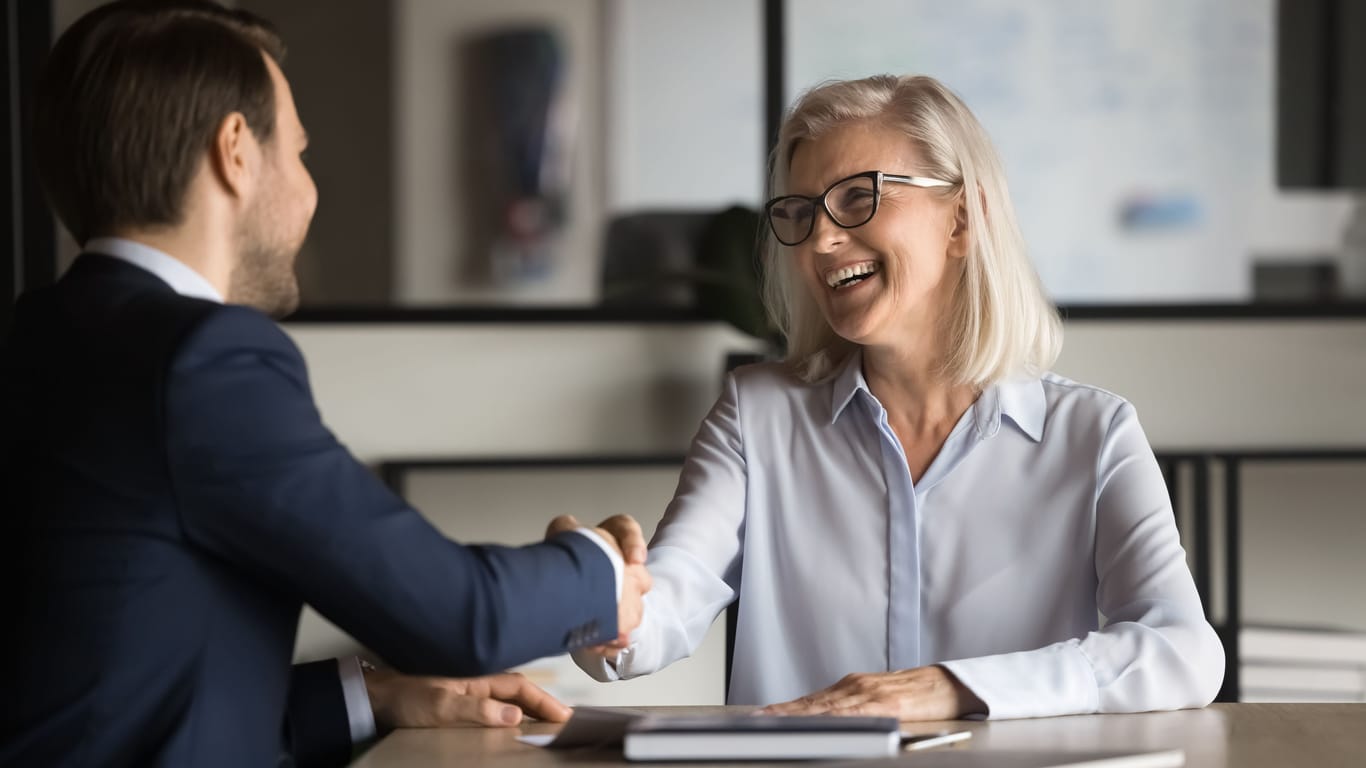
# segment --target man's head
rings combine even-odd
[[[256,142],[251,135],[242,135],[239,147],[232,146],[235,118],[230,118],[219,131],[216,145],[210,156],[222,166],[220,174],[227,183],[245,189],[244,199],[248,201],[238,221],[237,256],[231,276],[229,297],[232,302],[253,306],[278,318],[295,310],[300,298],[293,264],[304,240],[317,203],[316,188],[302,158],[309,140],[298,116],[288,84],[275,61],[265,58],[275,92],[275,135],[270,141]],[[257,164],[253,169],[250,157],[241,157],[244,152],[255,153]],[[247,165],[231,168],[235,156]]]
[[[34,123],[37,172],[57,215],[81,244],[96,236],[174,229],[210,209],[230,223],[231,277],[227,298],[280,316],[298,305],[293,263],[316,205],[316,190],[299,157],[307,140],[279,65],[285,50],[277,34],[264,20],[202,0],[148,1],[128,0],[101,7],[78,20],[55,44],[38,91]]]

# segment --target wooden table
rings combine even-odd
[[[974,731],[969,749],[1019,749],[1134,750],[1185,749],[1188,767],[1260,768],[1265,767],[1361,768],[1366,765],[1366,704],[1217,704],[1205,709],[1126,715],[1096,715],[993,722],[907,723],[903,729],[914,732],[939,730],[948,727]],[[390,734],[355,763],[355,768],[430,768],[434,766],[494,766],[512,768],[570,765],[580,768],[625,765],[619,751],[555,752],[522,744],[515,738],[522,733],[551,733],[560,726],[532,722],[517,729],[492,729],[472,727],[427,730],[403,729]],[[725,709],[720,707],[649,708],[658,712],[712,713]],[[914,752],[903,756],[907,766],[914,766]],[[722,764],[708,763],[707,768],[721,768]]]

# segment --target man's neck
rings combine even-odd
[[[172,229],[144,229],[119,231],[111,235],[157,249],[181,262],[204,278],[221,296],[228,297],[231,279],[232,261],[227,249],[210,245],[215,240],[185,232],[182,228]]]

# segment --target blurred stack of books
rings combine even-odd
[[[1366,632],[1340,629],[1249,625],[1241,629],[1239,639],[1241,701],[1248,702],[1366,702]]]

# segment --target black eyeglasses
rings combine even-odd
[[[837,181],[818,196],[786,195],[769,200],[765,207],[766,218],[777,240],[786,246],[795,246],[806,240],[813,231],[817,207],[824,209],[835,224],[846,229],[856,228],[870,221],[877,211],[883,182],[897,182],[919,187],[934,187],[953,186],[951,182],[933,178],[887,174],[880,171],[867,171]]]

